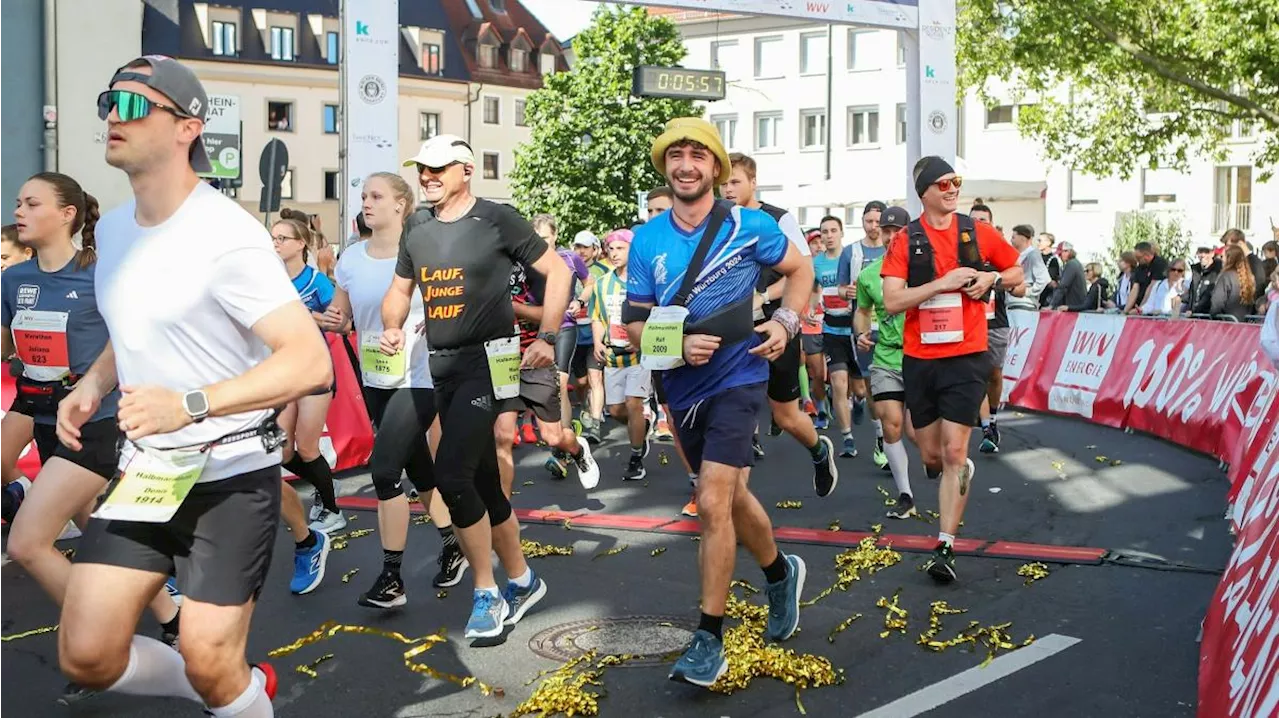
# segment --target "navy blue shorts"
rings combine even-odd
[[[757,421],[766,400],[766,383],[758,383],[730,389],[708,398],[684,410],[673,410],[680,444],[693,472],[699,472],[703,459],[737,468],[754,466],[752,439]]]

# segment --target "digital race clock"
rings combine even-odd
[[[726,87],[724,71],[701,70],[673,67],[639,66],[634,69],[632,94],[636,96],[659,97],[713,101],[725,99]]]

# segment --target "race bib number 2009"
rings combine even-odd
[[[653,307],[644,327],[641,340],[641,364],[645,369],[664,371],[679,367],[684,364],[683,355],[684,323],[688,313],[687,308],[680,306]]]

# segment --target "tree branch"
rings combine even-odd
[[[1145,51],[1135,43],[1104,24],[1090,13],[1082,13],[1080,17],[1118,47],[1160,76],[1172,81],[1180,83],[1210,97],[1223,101],[1252,113],[1262,119],[1274,128],[1280,126],[1280,114],[1270,110],[1249,99],[1209,85],[1170,68],[1167,63]]]

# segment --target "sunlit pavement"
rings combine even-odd
[[[902,562],[802,610],[801,632],[785,645],[800,653],[822,655],[845,673],[843,685],[803,690],[799,699],[810,716],[1194,716],[1199,623],[1231,546],[1222,517],[1226,481],[1213,462],[1163,442],[1076,422],[1009,411],[1002,416],[1003,452],[995,457],[976,455],[977,475],[962,537],[976,539],[988,550],[997,542],[1096,548],[1108,552],[1102,562],[1048,564],[1049,576],[1028,586],[1016,570],[1028,560],[962,554],[959,583],[940,588],[917,569],[925,554],[903,550]],[[281,532],[271,575],[257,612],[249,646],[252,661],[333,621],[420,636],[445,628],[450,639],[411,659],[443,673],[472,677],[503,690],[500,697],[414,673],[405,664],[406,647],[380,635],[345,633],[272,660],[281,678],[275,708],[280,716],[507,716],[538,686],[537,676],[584,649],[661,655],[680,643],[697,616],[696,542],[679,531],[625,531],[550,517],[545,524],[526,520],[524,537],[549,545],[574,547],[574,554],[530,561],[549,586],[548,597],[498,644],[480,648],[460,638],[470,605],[466,581],[441,598],[430,584],[439,538],[431,525],[412,525],[405,569],[410,604],[385,615],[355,605],[381,567],[376,535],[357,537],[331,556],[324,585],[299,598],[286,591],[292,555],[288,534]],[[870,463],[873,434],[869,424],[856,428],[861,456],[842,461],[838,491],[825,501],[814,497],[807,453],[787,437],[763,438],[767,456],[752,473],[751,485],[779,528],[863,531],[882,523],[882,534],[933,536],[937,523],[884,519],[884,492],[893,493],[893,480]],[[586,496],[574,478],[554,482],[542,468],[544,450],[518,447],[517,508],[606,517],[593,523],[656,525],[633,517],[677,520],[689,487],[670,444],[654,443],[647,482],[622,483],[626,454],[621,428],[615,425],[597,454],[602,467],[601,486]],[[601,716],[798,716],[795,690],[765,677],[728,697],[668,682],[666,664],[657,659],[605,669],[598,692]],[[57,673],[55,637],[45,634],[2,644],[3,711],[16,716],[199,716],[191,703],[100,695],[67,709],[54,703],[65,680]],[[935,599],[969,612],[943,618],[939,639],[951,638],[975,620],[984,626],[1012,622],[1008,632],[1016,643],[1033,634],[1041,648],[1014,651],[979,672],[987,651],[958,647],[936,653],[917,645]],[[3,570],[3,634],[57,623],[56,611],[20,567],[9,563]],[[786,542],[782,548],[805,557],[809,570],[805,599],[835,582],[834,557],[845,547]],[[908,629],[883,637],[885,612],[875,602],[898,591]],[[936,484],[924,478],[913,452],[913,486],[920,509],[937,509]],[[370,493],[365,476],[342,480],[349,506],[363,506]],[[742,550],[736,576],[760,588],[764,577]],[[374,513],[352,508],[350,530],[377,527]],[[829,641],[832,630],[857,612],[863,616]],[[315,667],[316,679],[294,670],[333,653]],[[776,509],[779,501],[800,501],[800,509]]]

